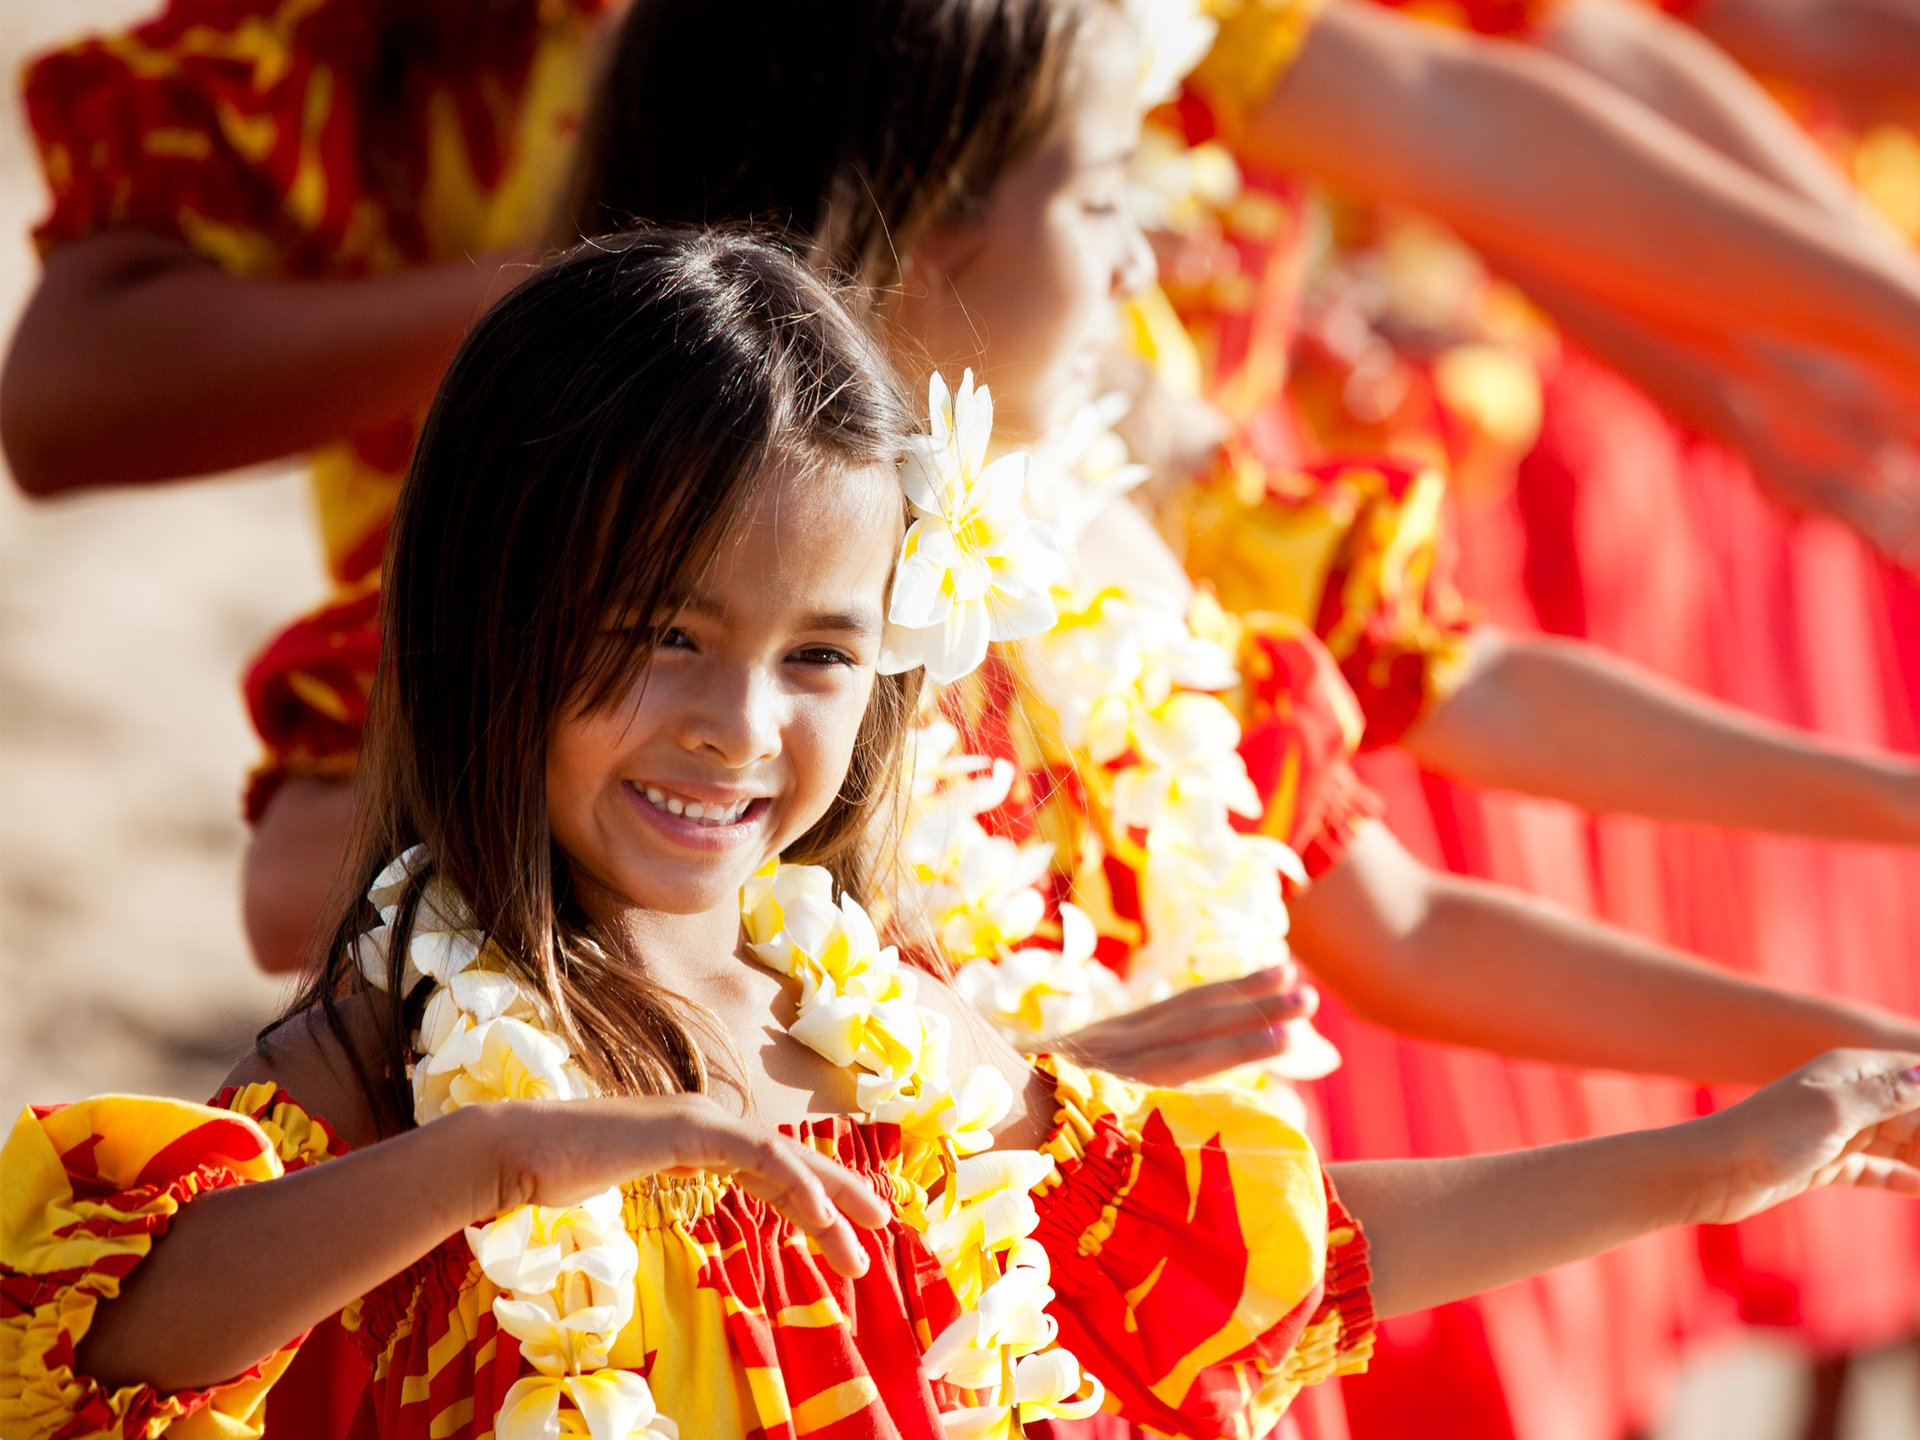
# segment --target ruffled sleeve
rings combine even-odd
[[[1444,505],[1445,481],[1438,471],[1383,458],[1331,460],[1275,472],[1229,450],[1218,475],[1192,498],[1187,518],[1189,570],[1210,585],[1229,611],[1275,611],[1308,623],[1337,663],[1363,717],[1360,749],[1391,745],[1417,720],[1454,691],[1463,675],[1474,619],[1451,580],[1451,549]]]
[[[1131,1422],[1183,1440],[1235,1440],[1267,1434],[1303,1386],[1363,1369],[1372,1348],[1373,1318],[1365,1236],[1341,1205],[1308,1140],[1253,1094],[1223,1090],[1155,1090],[1044,1056],[1036,1064],[1055,1080],[1058,1113],[1048,1152],[1059,1166],[1060,1180],[1039,1197],[1039,1237],[1051,1259],[1061,1340],[1100,1378]]]
[[[0,1434],[11,1440],[73,1440],[96,1436],[148,1437],[166,1433],[178,1440],[231,1440],[260,1435],[265,1393],[294,1355],[296,1341],[222,1386],[165,1394],[145,1385],[111,1389],[75,1370],[75,1348],[87,1333],[100,1300],[113,1298],[182,1208],[202,1193],[272,1178],[341,1153],[345,1149],[327,1127],[270,1084],[226,1090],[213,1107],[137,1096],[104,1096],[66,1106],[27,1109],[0,1153]]]
[[[54,204],[34,234],[43,251],[112,228],[136,229],[180,240],[237,274],[312,273],[351,268],[341,260],[369,247],[381,223],[356,176],[358,72],[366,70],[376,37],[360,7],[299,0],[175,0],[160,17],[122,33],[86,39],[36,61],[25,74],[25,111]]]
[[[1324,7],[1327,0],[1206,0],[1205,10],[1220,26],[1211,50],[1189,79],[1187,87],[1207,104],[1220,128],[1230,135],[1272,89],[1293,62],[1312,24]]]
[[[1378,816],[1384,807],[1351,766],[1364,724],[1360,707],[1329,653],[1303,624],[1288,615],[1256,611],[1236,617],[1240,623],[1239,666],[1244,681],[1238,697],[1243,733],[1240,753],[1264,807],[1257,830],[1288,845],[1302,860],[1310,879],[1317,879],[1344,859],[1361,824]]]

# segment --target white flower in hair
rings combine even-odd
[[[1206,13],[1202,0],[1124,0],[1124,8],[1140,42],[1142,55],[1137,94],[1143,112],[1175,98],[1183,81],[1207,56],[1219,32],[1219,23]]]
[[[879,669],[892,674],[922,665],[937,684],[959,679],[983,662],[990,642],[1017,639],[1044,631],[1056,618],[1050,589],[1065,576],[1065,565],[1052,535],[1023,511],[1030,461],[1024,453],[987,459],[993,408],[987,387],[976,387],[969,369],[956,396],[937,373],[930,380],[930,435],[913,438],[902,473],[902,484],[914,515],[895,570]]]

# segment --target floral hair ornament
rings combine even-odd
[[[988,459],[993,413],[990,392],[966,370],[956,395],[936,372],[929,382],[929,432],[910,439],[901,477],[912,518],[895,567],[879,669],[894,674],[922,665],[930,679],[944,685],[971,673],[985,659],[989,643],[1024,638],[1047,630],[1057,617],[1051,591],[1066,578],[1066,566],[1053,534],[1024,509],[1032,462],[1020,451]]]

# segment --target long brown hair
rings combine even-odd
[[[585,123],[564,230],[570,237],[633,223],[750,223],[781,228],[818,267],[865,287],[886,287],[899,279],[899,263],[932,224],[964,220],[983,204],[1000,177],[1048,134],[1057,119],[1075,40],[1091,0],[633,0]]]
[[[545,267],[495,307],[469,335],[440,385],[396,509],[384,580],[382,652],[358,780],[356,836],[322,961],[288,1014],[319,1008],[344,1042],[338,1000],[368,987],[352,959],[355,938],[374,921],[361,897],[381,868],[409,847],[422,844],[602,1090],[618,1094],[705,1089],[709,1080],[694,1011],[587,921],[549,830],[545,788],[546,747],[555,719],[612,702],[641,675],[650,658],[645,639],[606,640],[607,616],[659,614],[694,585],[772,473],[792,466],[822,477],[898,460],[911,422],[885,360],[821,280],[788,253],[742,234],[660,229],[591,241]],[[865,842],[895,790],[918,673],[879,678],[844,785],[827,814],[788,854],[829,868],[844,887],[863,895]],[[380,1074],[360,1078],[383,1123],[404,1125],[412,1110],[405,1069],[421,996],[388,1008]],[[412,916],[404,905],[395,926],[385,989],[397,994]]]

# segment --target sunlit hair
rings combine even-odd
[[[825,486],[854,470],[896,464],[912,422],[884,358],[821,280],[783,250],[741,234],[658,229],[591,241],[545,267],[495,307],[470,334],[441,384],[398,503],[384,577],[382,654],[358,779],[356,837],[320,965],[287,1013],[319,1007],[344,1041],[338,1001],[368,988],[349,952],[372,918],[359,898],[381,868],[411,845],[424,844],[601,1088],[613,1094],[706,1089],[700,1014],[586,918],[549,828],[544,775],[549,737],[561,718],[618,701],[643,674],[650,657],[646,628],[609,639],[608,617],[660,615],[694,587],[765,486],[795,473]],[[895,796],[918,674],[879,677],[842,789],[823,818],[787,854],[831,869],[845,887],[863,896],[866,844]],[[386,1124],[407,1123],[407,1048],[424,994],[389,1008],[378,1066],[368,1062],[361,1079]],[[397,991],[410,913],[402,909],[388,988]]]
[[[866,287],[888,287],[928,228],[977,214],[1000,177],[1050,134],[1060,114],[1076,35],[1095,0],[705,0],[633,0],[585,124],[565,231],[573,236],[630,223],[753,223],[783,228],[818,267]]]

